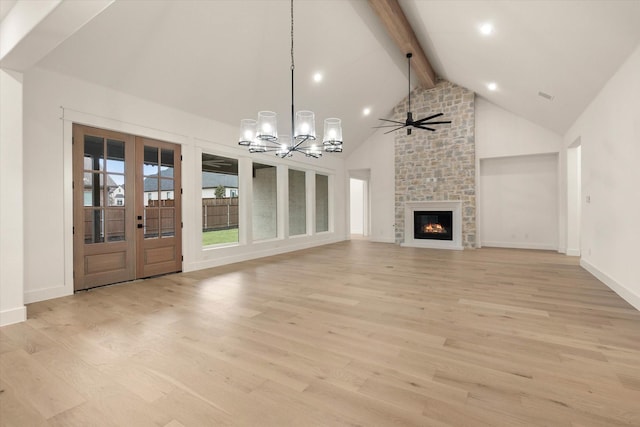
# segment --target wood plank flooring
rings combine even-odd
[[[640,313],[577,265],[577,259],[549,252],[497,249],[455,251],[403,248],[395,245],[353,241],[217,268],[106,287],[28,306],[28,322],[0,328],[0,426],[344,426],[640,426]]]

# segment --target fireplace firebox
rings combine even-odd
[[[453,211],[414,211],[414,239],[448,240],[453,240]]]

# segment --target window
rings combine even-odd
[[[325,232],[329,230],[329,192],[328,175],[315,174],[316,194],[315,200],[316,204],[316,232]]]
[[[289,235],[292,236],[306,234],[306,183],[305,181],[306,175],[304,171],[289,169],[288,173],[289,183],[288,181],[289,197]]]
[[[234,243],[238,243],[238,229],[239,225],[238,216],[238,163],[237,159],[228,158],[206,153],[202,153],[202,242],[203,246]],[[230,191],[224,190],[230,188],[234,189]]]
[[[253,224],[253,239],[257,240],[272,239],[277,237],[277,167],[257,163],[253,163],[253,176],[252,180],[253,188],[253,202],[252,206],[253,216],[252,220]]]

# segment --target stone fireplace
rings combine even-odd
[[[476,243],[475,154],[475,95],[471,90],[440,79],[434,88],[426,90],[417,87],[411,94],[413,115],[418,118],[440,112],[444,113],[442,120],[452,120],[451,125],[440,125],[435,132],[417,129],[407,136],[406,129],[397,131],[395,137],[395,218],[396,242],[405,246],[432,247],[451,249],[474,248]],[[444,233],[427,233],[428,238],[415,238],[414,214],[419,211],[452,211],[452,235],[445,238]],[[406,99],[394,109],[393,119],[405,120],[407,105]],[[427,202],[430,206],[417,206]],[[437,208],[438,203],[446,208]]]

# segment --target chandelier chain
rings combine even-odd
[[[291,42],[291,70],[294,70],[294,25],[293,4],[293,0],[291,0],[291,8],[290,6],[291,12],[291,30],[290,34]]]

